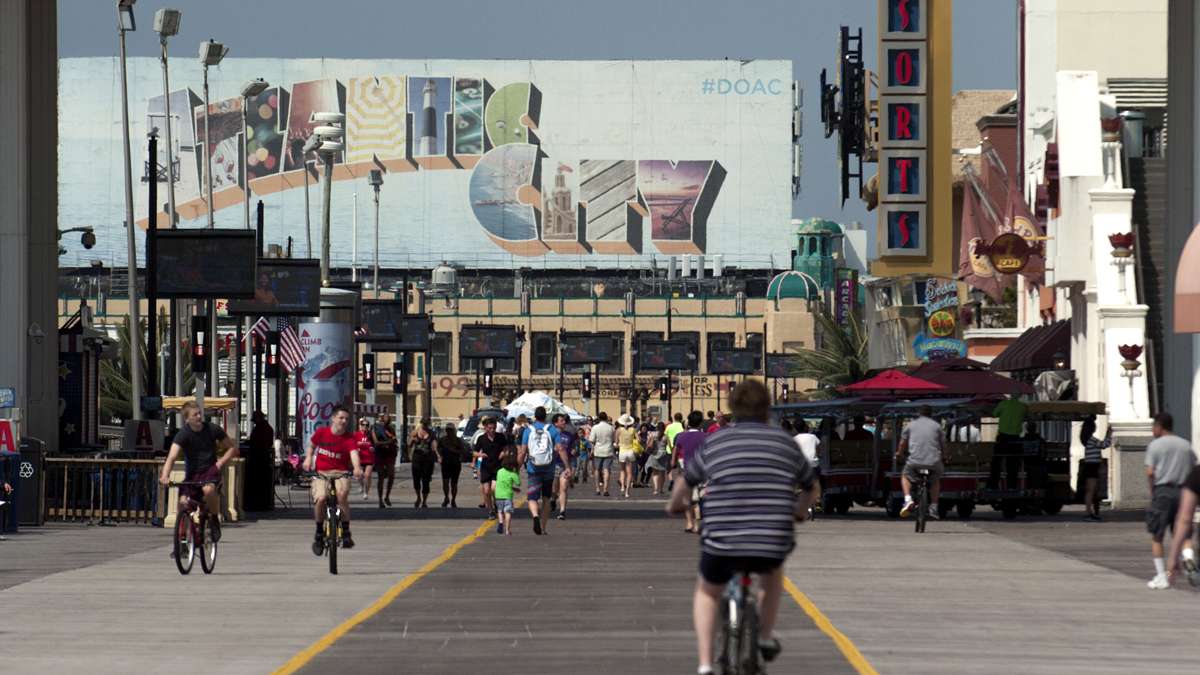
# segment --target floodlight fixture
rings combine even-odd
[[[315,134],[309,137],[304,143],[302,150],[303,154],[307,155],[317,149],[321,142],[321,139]]]
[[[154,26],[154,30],[159,33],[162,39],[176,35],[179,31],[181,20],[181,11],[176,9],[168,8],[161,8],[155,13]]]
[[[136,23],[133,11],[133,7],[137,0],[118,0],[117,6],[119,23],[118,27],[121,32],[131,32],[136,31]]]
[[[206,67],[219,65],[222,60],[229,53],[229,48],[223,44],[210,39],[201,43],[199,47],[199,58],[202,65]]]
[[[342,143],[334,141],[322,141],[318,148],[318,152],[325,153],[335,153],[340,152],[344,149],[344,145]]]
[[[247,82],[243,87],[240,94],[245,98],[249,98],[256,97],[268,88],[269,84],[262,78],[257,78]]]

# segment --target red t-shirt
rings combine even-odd
[[[315,467],[317,471],[352,471],[351,451],[358,449],[353,432],[340,435],[334,434],[329,427],[319,427],[313,434],[310,441],[315,449]]]

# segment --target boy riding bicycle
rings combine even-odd
[[[340,405],[334,407],[330,426],[317,428],[308,443],[303,467],[306,472],[315,471],[321,477],[339,475],[335,480],[335,489],[342,520],[342,547],[348,549],[354,546],[350,531],[350,480],[346,473],[351,472],[356,480],[361,479],[362,472],[356,440],[350,426],[350,412]],[[324,554],[324,522],[327,497],[327,487],[324,480],[313,480],[311,487],[316,525],[316,530],[312,550],[318,556]]]
[[[183,453],[185,464],[185,482],[204,483],[200,490],[193,486],[180,486],[180,513],[188,510],[188,500],[203,501],[212,517],[211,533],[213,541],[219,541],[221,534],[219,525],[220,513],[218,486],[224,467],[240,454],[238,447],[219,426],[203,421],[201,407],[193,401],[187,401],[180,410],[185,424],[175,436],[160,474],[159,482],[165,486],[169,485],[173,466],[179,455]],[[220,449],[226,450],[219,459],[216,452]]]
[[[672,515],[686,512],[692,489],[707,484],[702,511],[699,574],[693,598],[693,619],[698,643],[699,673],[712,673],[713,639],[719,603],[725,585],[742,570],[760,574],[759,605],[761,609],[759,648],[765,660],[774,660],[781,648],[772,635],[783,585],[783,563],[794,547],[794,520],[804,520],[813,499],[814,471],[792,439],[780,428],[767,425],[770,403],[769,393],[761,381],[745,380],[735,388],[728,399],[737,424],[706,438],[703,446],[688,459],[683,480],[676,481],[667,510]],[[797,486],[804,490],[797,495]]]

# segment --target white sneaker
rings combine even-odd
[[[1168,578],[1165,574],[1156,574],[1156,576],[1149,581],[1147,585],[1149,589],[1158,590],[1168,589],[1170,585]]]
[[[903,518],[908,517],[913,509],[916,505],[914,501],[910,499],[906,499],[899,514]]]
[[[932,520],[940,520],[940,515],[939,515],[937,507],[931,506],[927,510],[927,519]]]

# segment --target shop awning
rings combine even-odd
[[[1054,368],[1054,355],[1060,352],[1065,355],[1069,355],[1071,342],[1070,321],[1062,320],[1048,325],[1038,326],[1028,329],[1013,342],[990,363],[990,370],[997,371],[1050,370]]]

